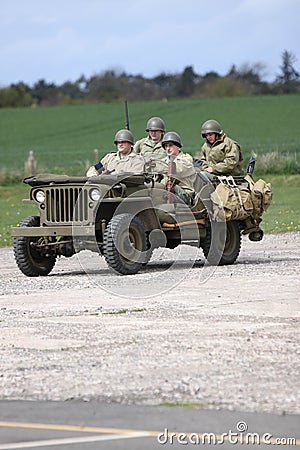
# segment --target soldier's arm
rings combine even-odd
[[[101,175],[102,172],[106,169],[105,162],[106,155],[103,159],[94,165],[89,168],[86,174],[86,176],[90,177],[95,176]]]
[[[205,170],[208,166],[206,158],[206,153],[204,149],[202,147],[201,152],[202,150],[202,155],[200,159],[202,163],[201,166],[201,170]]]
[[[139,155],[134,158],[132,158],[131,165],[131,172],[134,173],[143,173],[144,171],[145,162],[144,158],[140,155]]]
[[[189,177],[195,173],[195,168],[194,166],[192,157],[190,155],[186,154],[186,155],[179,156],[175,159],[176,167],[176,174],[181,178]]]
[[[140,143],[141,145],[141,140],[139,140],[134,144],[133,151],[138,154],[141,152],[141,148]]]
[[[236,167],[239,162],[240,158],[240,149],[237,143],[233,142],[226,146],[226,147],[224,160],[214,165],[213,168],[214,172],[221,173],[226,173],[230,172]]]
[[[99,174],[99,173],[95,166],[91,166],[87,171],[86,176],[89,177],[98,176]]]

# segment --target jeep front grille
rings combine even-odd
[[[45,217],[47,223],[58,223],[83,222],[88,220],[88,191],[80,187],[76,187],[72,186],[68,187],[64,186],[65,187],[50,187],[46,189],[46,197],[45,202],[46,206]]]

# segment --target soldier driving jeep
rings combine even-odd
[[[116,174],[131,173],[143,173],[145,161],[142,155],[139,155],[134,152],[133,153],[134,137],[130,130],[122,129],[115,134],[114,143],[117,147],[117,151],[106,154],[102,160],[95,165],[90,167],[87,172],[87,177],[98,176],[102,174],[109,174],[113,172]]]

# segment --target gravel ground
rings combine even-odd
[[[236,264],[222,267],[205,267],[202,252],[185,245],[176,250],[155,253],[149,265],[139,274],[125,277],[114,275],[97,255],[87,252],[68,259],[59,259],[52,273],[47,277],[27,278],[17,269],[11,248],[0,248],[0,299],[1,321],[0,348],[0,399],[55,400],[81,399],[132,404],[192,403],[206,408],[296,414],[300,413],[299,392],[299,280],[300,233],[266,235],[262,242],[254,243],[243,237],[241,253]]]

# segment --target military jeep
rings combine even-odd
[[[31,186],[30,198],[22,201],[36,205],[39,214],[25,218],[18,226],[11,229],[11,233],[14,238],[14,252],[16,263],[23,274],[30,277],[49,275],[54,266],[58,256],[70,257],[82,250],[90,250],[104,257],[109,267],[120,274],[127,275],[136,273],[150,261],[154,248],[164,247],[173,249],[179,245],[184,244],[201,247],[208,262],[215,265],[233,264],[239,255],[241,244],[241,233],[248,233],[255,241],[263,238],[258,223],[251,215],[241,220],[214,220],[213,214],[210,210],[210,190],[198,173],[195,185],[196,193],[192,207],[189,207],[160,185],[152,172],[143,174],[105,175],[90,178],[84,177],[72,177],[65,175],[43,174],[27,178],[23,181]],[[243,178],[235,181],[241,184],[250,183]]]

